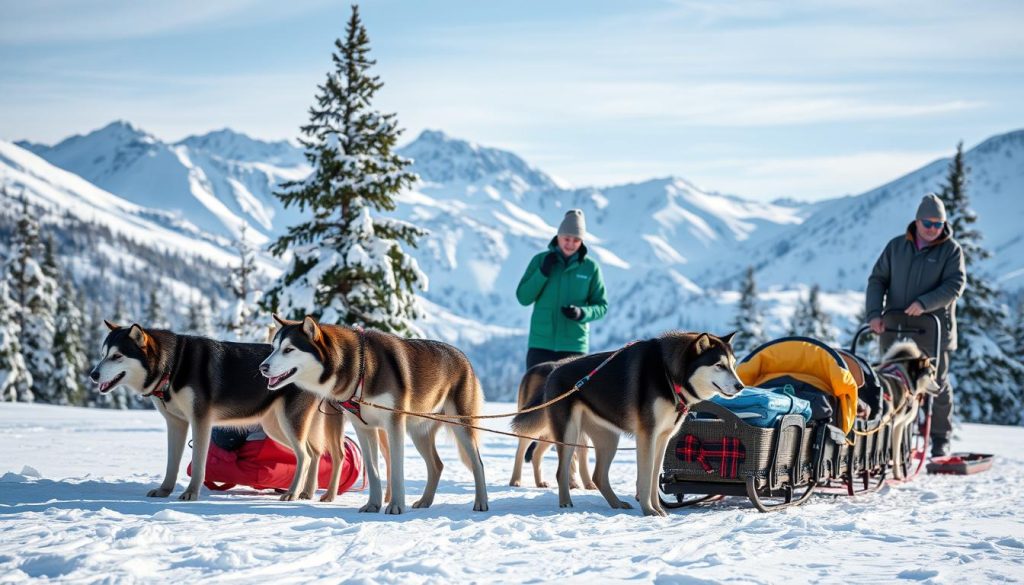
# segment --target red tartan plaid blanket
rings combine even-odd
[[[698,462],[708,474],[717,472],[720,477],[730,479],[738,477],[738,467],[745,459],[745,448],[738,438],[729,437],[722,440],[704,443],[695,435],[687,434],[677,442],[676,454],[679,459],[685,462]]]

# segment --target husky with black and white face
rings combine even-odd
[[[427,465],[428,477],[423,496],[413,504],[414,508],[428,507],[432,503],[443,466],[436,452],[435,435],[442,425],[438,421],[406,414],[417,413],[470,417],[479,415],[483,401],[483,394],[471,364],[463,353],[450,345],[430,340],[404,339],[386,333],[318,323],[310,316],[301,321],[286,320],[274,315],[281,327],[272,341],[273,351],[259,367],[271,390],[288,383],[340,404],[360,399],[378,406],[362,405],[358,416],[351,417],[368,464],[369,499],[360,512],[378,512],[382,506],[381,484],[376,467],[378,456],[378,431],[383,430],[387,435],[391,498],[384,512],[391,514],[406,512],[403,464],[405,435],[407,430]],[[475,430],[460,425],[450,425],[458,444],[463,462],[473,471],[475,485],[474,510],[485,512],[488,508],[484,471]]]
[[[583,432],[592,439],[596,455],[594,481],[612,508],[628,509],[632,506],[618,498],[610,488],[608,473],[621,433],[634,434],[637,444],[637,496],[645,515],[665,515],[658,493],[658,478],[669,439],[679,431],[685,411],[692,405],[717,395],[732,397],[744,388],[735,371],[735,358],[730,345],[732,334],[721,338],[705,333],[672,332],[653,339],[639,342],[623,349],[614,358],[610,352],[589,355],[565,362],[548,375],[543,395],[528,404],[527,408],[569,394],[542,410],[516,415],[512,426],[521,433],[533,435],[548,428],[562,445],[558,446],[559,464],[558,475],[560,507],[571,507],[569,465],[574,447]],[[577,382],[592,373],[578,392],[569,392]],[[610,356],[610,361],[594,372]]]
[[[126,328],[105,321],[110,331],[103,344],[102,358],[92,370],[91,377],[103,395],[120,386],[150,399],[168,424],[166,476],[160,486],[147,494],[151,497],[167,497],[175,486],[189,427],[192,431],[192,479],[179,499],[197,500],[204,480],[212,426],[240,426],[260,423],[271,438],[292,448],[297,460],[296,474],[283,500],[310,498],[316,491],[320,455],[327,449],[334,462],[330,487],[321,500],[330,501],[336,496],[344,454],[343,439],[343,417],[321,415],[317,410],[319,399],[290,385],[279,385],[279,392],[268,391],[258,370],[259,364],[271,352],[268,344],[222,342],[200,337],[179,335],[167,330],[145,329],[136,323]]]

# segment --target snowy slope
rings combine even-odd
[[[166,252],[181,256],[199,256],[224,266],[234,263],[236,254],[230,250],[229,241],[223,238],[219,239],[205,233],[186,219],[168,212],[149,208],[127,201],[100,188],[76,175],[56,167],[28,151],[10,142],[0,141],[0,182],[7,194],[6,206],[14,205],[14,198],[25,198],[29,203],[47,209],[55,218],[68,214],[77,219],[105,226],[112,231]]]
[[[41,223],[43,238],[52,238],[58,263],[74,280],[85,301],[86,327],[90,335],[105,330],[100,318],[141,319],[153,293],[172,324],[182,324],[188,311],[196,305],[208,307],[217,315],[227,304],[226,276],[229,268],[239,264],[238,254],[227,238],[206,233],[177,214],[144,207],[111,194],[11,143],[0,141],[0,233],[9,234],[25,201]],[[262,254],[256,258],[257,278],[265,280],[280,274],[281,262]],[[6,256],[7,241],[0,243],[0,260]]]
[[[883,244],[906,227],[923,192],[935,189],[945,174],[947,161],[939,160],[890,183],[860,195],[808,204],[784,200],[765,204],[707,190],[675,176],[626,185],[574,188],[563,184],[512,153],[427,130],[400,150],[423,180],[416,188],[399,196],[395,215],[431,231],[413,252],[431,283],[425,296],[431,311],[424,331],[464,348],[478,366],[490,397],[509,397],[521,366],[530,309],[517,304],[513,292],[531,256],[545,249],[567,208],[584,208],[590,233],[586,243],[604,271],[610,302],[608,317],[592,326],[592,350],[604,350],[672,328],[704,329],[724,333],[733,317],[738,279],[748,265],[755,265],[770,334],[782,334],[794,305],[811,284],[820,284],[840,330],[847,329],[859,308],[866,275]],[[165,211],[179,210],[186,219],[217,234],[229,233],[244,219],[257,232],[273,237],[296,219],[270,195],[271,183],[308,172],[299,150],[285,142],[267,143],[225,129],[169,145],[126,123],[116,123],[88,135],[71,138],[54,147],[32,146],[36,151],[135,202],[148,202]],[[1004,287],[1015,291],[1024,285],[1024,197],[1024,130],[994,137],[965,153],[971,171],[969,189],[987,247],[996,254],[984,267],[1000,277]],[[151,191],[153,184],[165,185],[169,191]]]
[[[2,403],[0,417],[0,582],[295,582],[428,583],[476,582],[831,583],[925,582],[930,583],[1019,582],[1024,571],[1024,515],[1019,504],[1024,473],[1024,429],[966,424],[958,433],[956,448],[997,454],[994,469],[972,477],[922,476],[913,482],[852,499],[816,497],[802,507],[769,515],[757,513],[744,498],[729,498],[720,504],[670,513],[668,518],[643,518],[637,510],[612,511],[597,492],[574,492],[574,509],[559,509],[555,488],[507,487],[516,446],[513,438],[483,434],[482,447],[491,511],[472,513],[472,476],[456,457],[453,441],[442,439],[438,450],[446,465],[433,507],[396,517],[355,512],[366,501],[363,493],[346,493],[333,503],[279,501],[275,495],[237,488],[221,495],[205,492],[198,503],[145,498],[144,493],[160,481],[164,464],[164,423],[156,412],[94,410]],[[609,473],[616,493],[627,500],[635,485],[635,453],[620,450]],[[406,474],[410,497],[415,498],[427,479],[424,466],[410,443],[406,449]],[[490,403],[488,412],[507,412],[513,405]],[[553,480],[555,460],[545,459],[545,475]],[[503,419],[491,424],[504,429]]]
[[[704,271],[697,278],[700,282],[724,284],[718,278],[724,272],[731,280],[749,264],[757,267],[759,282],[765,285],[787,285],[794,282],[817,283],[827,290],[862,290],[874,261],[890,239],[903,233],[913,217],[924,193],[937,191],[945,179],[950,159],[942,159],[861,195],[834,200],[822,205],[799,226],[760,241],[754,246],[741,246],[739,258],[734,257],[716,272]],[[964,160],[969,169],[967,191],[978,218],[976,226],[984,236],[983,244],[994,256],[982,265],[1006,290],[1024,289],[1024,179],[1024,129],[993,137],[964,152]]]
[[[227,130],[187,138],[170,145],[123,120],[82,136],[76,135],[53,146],[19,143],[57,166],[75,173],[102,188],[141,205],[177,212],[207,232],[231,238],[236,238],[243,223],[252,228],[249,233],[254,242],[261,244],[268,240],[268,235],[287,226],[289,218],[272,192],[278,182],[303,178],[309,171],[301,152],[286,142],[267,143]]]
[[[706,192],[680,178],[668,178],[608,188],[562,189],[555,181],[512,154],[447,137],[441,132],[427,131],[400,152],[414,160],[413,168],[424,180],[415,191],[401,195],[396,214],[431,230],[416,256],[431,280],[430,299],[475,320],[524,327],[529,313],[517,305],[513,292],[530,258],[548,246],[566,210],[576,207],[585,210],[588,230],[587,246],[602,266],[609,291],[616,295],[651,271],[663,274],[672,269],[685,275],[692,272],[692,261],[708,262],[717,249],[728,249],[757,235],[765,237],[801,221],[805,205],[789,206],[749,202],[735,197]],[[690,283],[689,292],[700,292],[700,286]]]

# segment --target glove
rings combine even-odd
[[[573,305],[568,305],[561,308],[561,310],[565,317],[571,320],[578,321],[583,318],[583,312],[581,308],[577,306]]]
[[[550,276],[552,270],[558,260],[558,252],[549,252],[544,258],[540,266],[540,271],[545,277]]]

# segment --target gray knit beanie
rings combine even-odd
[[[566,214],[558,229],[557,235],[563,235],[574,236],[582,239],[585,237],[586,227],[583,211],[579,209],[571,209]]]
[[[930,218],[937,218],[942,221],[946,221],[946,214],[945,207],[941,199],[935,194],[930,193],[924,196],[917,210],[916,219],[920,220]]]

